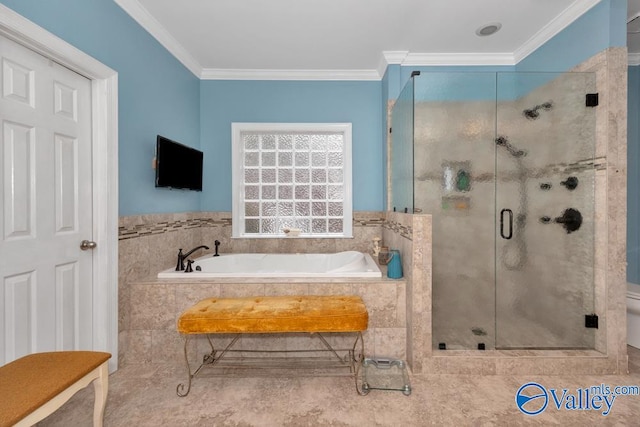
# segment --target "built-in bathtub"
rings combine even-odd
[[[355,251],[346,251],[332,254],[227,254],[216,257],[209,255],[195,259],[192,265],[193,272],[177,271],[173,269],[168,269],[158,273],[158,278],[163,279],[187,278],[192,279],[241,278],[378,278],[382,276],[379,268],[369,254]]]

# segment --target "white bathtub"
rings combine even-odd
[[[227,254],[216,257],[209,255],[196,259],[192,265],[194,271],[190,273],[169,269],[158,273],[158,278],[245,278],[249,277],[272,278],[315,278],[319,277],[336,278],[374,278],[381,277],[381,271],[369,254],[353,251],[347,251],[334,254]]]

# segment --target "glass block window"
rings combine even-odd
[[[233,197],[233,237],[273,237],[297,234],[301,237],[352,237],[351,166],[351,124],[293,124],[271,123],[232,123]]]

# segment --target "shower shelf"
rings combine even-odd
[[[442,209],[446,211],[468,211],[470,208],[470,197],[464,196],[442,196]]]

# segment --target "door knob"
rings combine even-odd
[[[80,245],[80,249],[85,251],[88,250],[96,248],[97,245],[96,242],[91,241],[87,240],[83,240]]]

